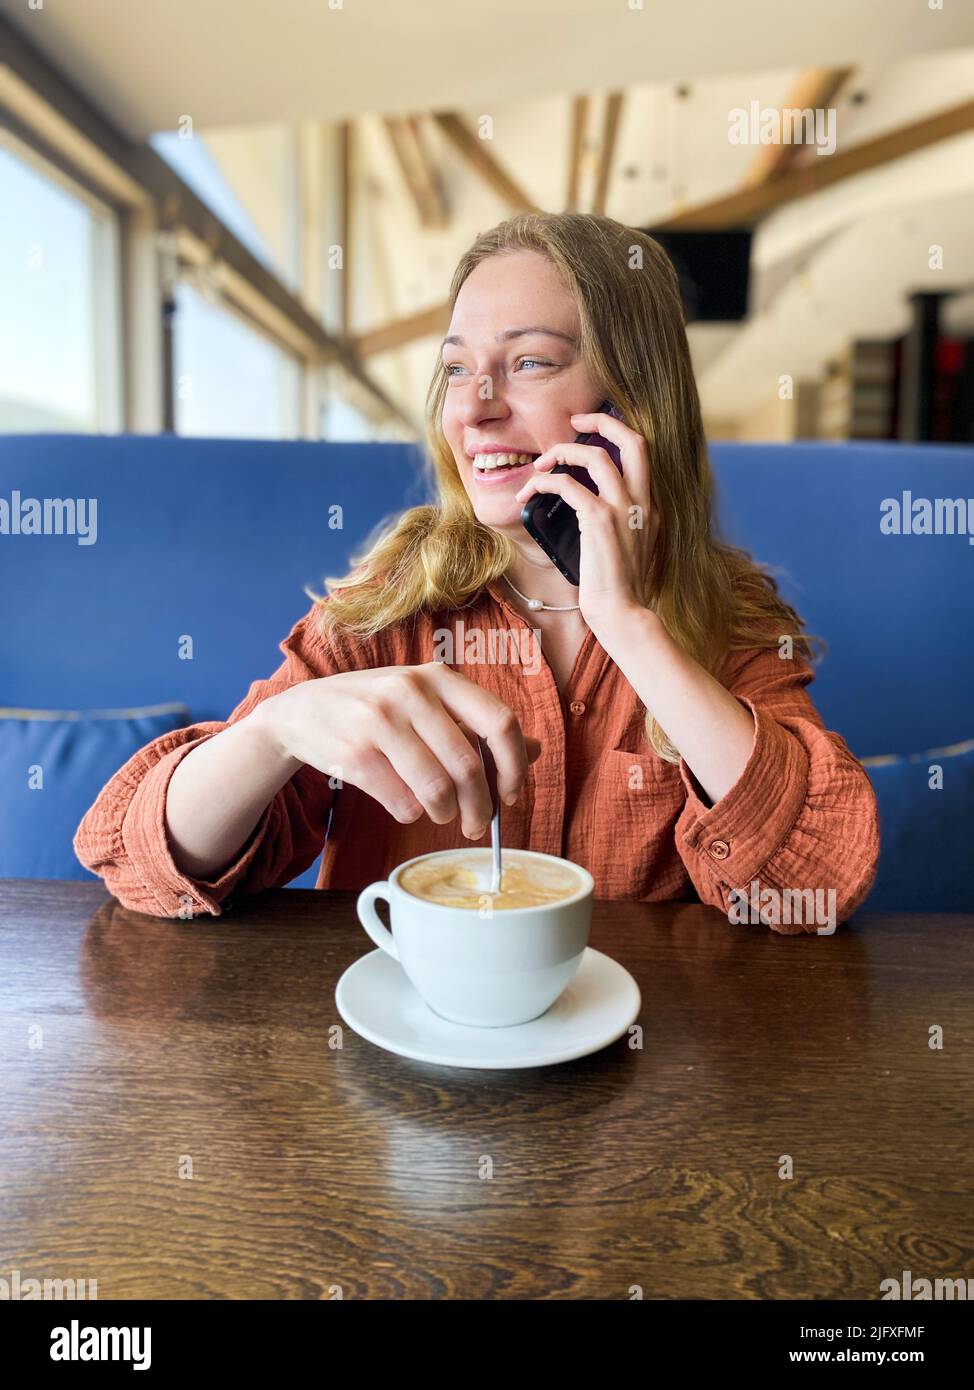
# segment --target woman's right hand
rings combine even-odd
[[[445,824],[460,815],[464,835],[479,840],[491,820],[491,798],[475,735],[485,737],[497,768],[498,795],[509,804],[522,791],[529,766],[541,754],[539,740],[523,735],[515,713],[496,696],[439,661],[422,664],[349,671],[296,684],[262,702],[250,717],[259,719],[281,754],[355,786],[377,799],[400,823],[412,823],[425,811],[436,824]]]

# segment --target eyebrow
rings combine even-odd
[[[537,334],[555,337],[563,340],[574,347],[578,347],[578,338],[572,334],[545,326],[529,326],[531,327],[511,328],[495,335],[495,340],[499,342],[508,341],[524,335]],[[458,335],[449,335],[442,340],[441,349],[450,344],[465,346],[463,338]]]

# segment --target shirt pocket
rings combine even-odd
[[[603,753],[598,770],[593,805],[590,870],[596,882],[595,897],[637,900],[663,900],[678,896],[686,887],[687,875],[675,847],[674,826],[685,802],[685,789],[677,767],[654,755],[614,749]]]

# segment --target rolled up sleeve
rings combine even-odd
[[[752,714],[755,733],[749,758],[736,783],[712,805],[690,768],[681,759],[680,772],[688,796],[676,826],[677,850],[702,901],[721,908],[734,920],[741,920],[742,905],[764,909],[744,919],[762,921],[783,934],[820,933],[848,918],[866,898],[875,878],[879,852],[878,814],[875,794],[867,774],[838,734],[827,730],[804,687],[814,678],[811,666],[801,657],[781,660],[775,647],[740,658],[725,685]]]

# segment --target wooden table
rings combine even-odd
[[[626,1041],[573,1063],[527,1071],[452,1070],[407,1060],[371,1045],[342,1024],[333,997],[342,970],[372,947],[355,919],[353,894],[282,890],[189,924],[124,911],[97,883],[0,882],[0,1276],[97,1279],[98,1298],[329,1298],[451,1298],[629,1298],[637,1285],[645,1298],[879,1298],[883,1278],[974,1276],[971,1127],[974,1092],[974,918],[862,916],[830,937],[782,937],[765,927],[731,926],[717,910],[696,905],[596,904],[592,944],[625,964],[642,989],[642,1050]],[[931,1029],[940,1026],[944,1048],[930,1048]]]

